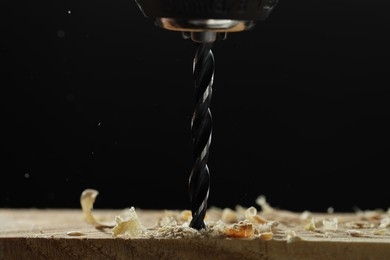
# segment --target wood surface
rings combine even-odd
[[[82,211],[77,209],[0,209],[0,259],[114,259],[260,259],[293,259],[390,259],[390,234],[387,226],[379,229],[380,222],[379,218],[373,218],[373,222],[355,214],[312,214],[318,220],[336,217],[339,219],[339,229],[334,232],[323,232],[319,226],[316,230],[308,230],[303,228],[302,215],[297,213],[282,212],[274,212],[263,216],[276,219],[281,222],[281,227],[271,240],[226,238],[206,238],[202,237],[184,238],[132,238],[128,239],[113,237],[111,228],[96,228],[84,220]],[[144,225],[149,228],[155,226],[159,218],[163,215],[165,211],[143,210],[137,210],[137,214]],[[113,220],[120,210],[94,210],[94,214],[102,219]],[[296,235],[292,238],[287,235],[287,230],[293,230]],[[349,223],[348,227],[342,223]]]

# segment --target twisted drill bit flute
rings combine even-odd
[[[197,229],[205,228],[204,219],[206,213],[210,184],[210,175],[207,163],[209,155],[209,147],[211,142],[212,130],[212,116],[210,111],[210,107],[212,95],[212,88],[214,73],[214,58],[211,49],[213,43],[199,43],[197,51],[194,60],[193,71],[194,75],[195,95],[195,107],[192,118],[191,125],[193,140],[193,147],[194,163],[189,180],[189,188],[191,204],[192,218],[190,226]]]
[[[210,184],[210,174],[207,164],[212,133],[212,118],[210,109],[214,71],[214,59],[211,48],[215,41],[226,39],[227,33],[249,30],[253,28],[256,20],[265,20],[279,0],[135,0],[145,17],[152,17],[156,25],[164,29],[182,32],[184,38],[190,39],[198,44],[193,64],[195,95],[195,106],[191,122],[194,164],[189,179],[189,188],[192,216],[190,226],[198,230],[206,227],[204,222],[209,194]]]

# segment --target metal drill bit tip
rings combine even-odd
[[[214,75],[214,58],[211,49],[213,43],[199,43],[197,51],[194,58],[193,67],[195,94],[195,107],[191,121],[191,125],[193,144],[193,149],[194,163],[189,180],[189,190],[191,203],[192,217],[190,227],[197,229],[205,228],[204,218],[207,210],[207,202],[209,194],[210,182],[210,175],[207,163],[212,132],[212,116],[210,111],[210,107],[212,94],[212,87]]]

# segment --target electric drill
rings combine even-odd
[[[210,108],[214,75],[214,57],[211,50],[213,42],[226,39],[227,33],[243,31],[253,28],[256,22],[266,20],[279,0],[135,0],[145,17],[152,18],[157,26],[169,30],[181,32],[184,38],[193,40],[198,46],[193,63],[193,67],[195,98],[195,106],[191,121],[191,126],[194,164],[189,179],[189,188],[192,216],[190,226],[199,230],[205,228],[204,218],[207,210],[207,201],[209,196],[210,182],[210,174],[207,164],[212,131],[212,119]]]

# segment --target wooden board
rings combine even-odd
[[[339,221],[339,229],[334,232],[323,232],[320,227],[316,230],[306,230],[302,227],[308,221],[304,222],[301,214],[281,211],[263,215],[266,217],[276,219],[281,222],[281,227],[271,240],[266,241],[258,239],[208,238],[138,238],[126,239],[113,237],[111,229],[97,229],[92,225],[85,222],[82,211],[75,209],[0,209],[0,259],[132,259],[249,259],[390,259],[390,235],[388,227],[380,229],[380,234],[374,232],[381,221],[374,217],[371,226],[366,226],[371,220],[365,220],[355,214],[313,214],[317,220],[326,219],[337,217]],[[164,213],[163,211],[137,210],[138,217],[146,227],[154,227],[157,221]],[[121,212],[117,210],[94,210],[94,215],[111,220]],[[287,234],[292,231],[297,235],[291,239]]]

